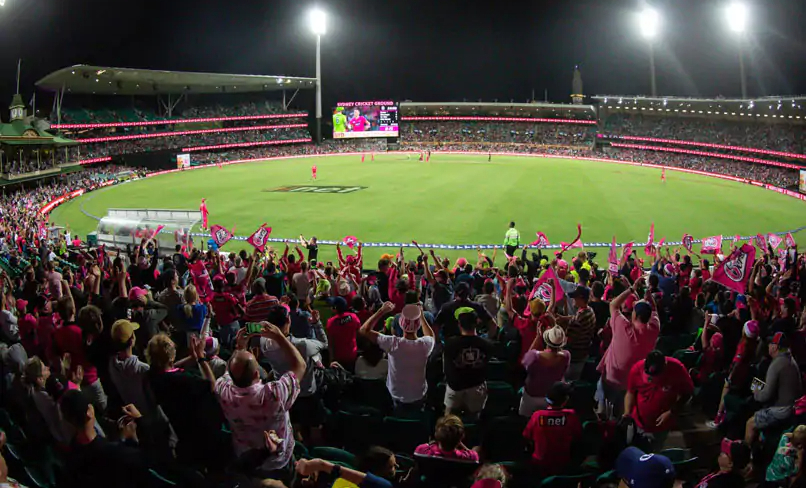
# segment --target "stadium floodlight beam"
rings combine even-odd
[[[740,72],[741,90],[743,99],[747,99],[746,79],[744,61],[744,39],[749,19],[749,10],[745,4],[737,2],[729,4],[726,8],[726,19],[728,27],[738,36],[737,43],[738,41]]]
[[[321,98],[321,36],[326,33],[326,14],[321,10],[315,9],[310,12],[310,24],[312,32],[316,35],[316,103],[315,111],[316,121],[316,143],[320,144],[322,140],[321,135],[321,121],[322,117]]]
[[[639,15],[639,28],[642,35],[647,41],[649,50],[650,63],[651,93],[653,97],[657,97],[656,75],[654,53],[654,41],[658,34],[660,23],[660,16],[657,10],[647,6]]]

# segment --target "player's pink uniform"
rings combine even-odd
[[[666,171],[664,168],[662,171],[662,176],[661,178],[664,183],[666,180]]]
[[[202,228],[206,230],[208,226],[208,210],[206,204],[205,199],[202,199],[200,206],[200,210],[202,214]]]
[[[317,175],[317,166],[315,165],[313,165],[311,169],[312,171],[312,178],[315,179],[316,179]]]
[[[366,131],[369,124],[367,120],[364,116],[361,116],[350,119],[348,123],[352,131],[360,132],[361,131]]]
[[[362,154],[361,159],[362,164],[365,160],[365,154]]]

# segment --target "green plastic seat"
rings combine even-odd
[[[488,398],[485,410],[488,415],[495,416],[505,416],[510,414],[518,406],[518,398],[513,387],[508,383],[501,381],[487,381],[488,394]]]
[[[431,430],[428,423],[420,419],[406,419],[395,417],[385,417],[383,420],[383,443],[394,452],[413,453],[416,447],[421,444],[428,442],[431,434]]]
[[[319,447],[312,447],[309,453],[312,458],[320,458],[328,461],[344,463],[353,469],[357,468],[358,461],[355,455],[345,450],[333,447],[321,446]]]
[[[578,488],[579,486],[586,487],[590,485],[590,483],[594,481],[595,475],[591,474],[579,474],[581,475],[553,476],[544,479],[539,486],[541,488]]]
[[[490,360],[487,366],[486,377],[487,381],[507,381],[509,375],[508,364],[507,362],[498,360]]]

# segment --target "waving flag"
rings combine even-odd
[[[231,232],[224,227],[216,224],[211,226],[211,236],[214,241],[219,248],[223,246],[227,242],[232,239],[233,235]]]
[[[756,250],[754,246],[748,244],[744,244],[739,248],[735,249],[727,259],[718,264],[713,274],[712,280],[726,287],[739,293],[745,293],[747,285],[755,260]]]
[[[267,243],[272,230],[272,227],[266,227],[266,223],[263,223],[252,235],[247,238],[247,242],[258,250],[258,251],[263,252]]]
[[[761,249],[762,249],[762,252],[766,252],[768,243],[767,242],[766,236],[763,236],[765,235],[758,233],[755,239],[755,245]]]
[[[617,255],[616,246],[616,237],[614,234],[610,247],[608,256],[609,270],[612,275],[617,275],[619,270],[619,260]]]
[[[684,234],[682,238],[682,243],[685,249],[690,253],[692,253],[693,242],[693,238],[692,236],[688,234]]]
[[[551,298],[551,286],[548,282],[549,279],[554,278],[555,298],[557,302],[561,301],[564,297],[564,292],[554,272],[553,268],[549,267],[542,275],[535,285],[529,296],[529,300],[535,298],[539,298],[545,302],[547,306]]]
[[[632,252],[634,242],[631,241],[624,246],[624,250],[622,256],[622,257],[629,256]]]
[[[540,249],[547,247],[550,243],[546,235],[542,232],[537,231],[536,234],[537,240],[528,245],[531,247],[536,247]]]
[[[769,233],[768,235],[767,233],[767,240],[769,244],[774,248],[772,249],[777,249],[783,241],[783,239],[779,236],[778,235],[773,233]]]
[[[348,248],[353,249],[356,245],[358,241],[357,237],[353,236],[345,236],[342,241]]]
[[[722,236],[720,235],[718,236],[714,236],[703,239],[701,253],[706,254],[717,254],[721,252],[722,242]]]
[[[787,247],[794,247],[796,246],[796,242],[792,234],[791,233],[787,233],[785,237],[785,239]]]
[[[561,242],[561,249],[555,252],[555,256],[561,254],[567,250],[571,248],[577,247],[578,248],[582,248],[583,246],[580,241],[582,233],[582,227],[580,223],[577,224],[578,234],[576,237],[571,243]]]
[[[654,227],[654,223],[652,223],[648,237],[648,241],[645,247],[645,254],[649,256],[655,256],[654,239],[654,234],[655,232]]]

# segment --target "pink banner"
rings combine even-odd
[[[694,240],[692,236],[688,234],[684,234],[682,241],[684,248],[690,253],[692,253],[693,241]]]
[[[547,247],[550,243],[546,235],[542,232],[537,231],[536,234],[537,239],[528,246],[531,247],[536,247],[540,249]]]
[[[794,247],[796,246],[796,242],[792,234],[791,233],[787,233],[785,237],[785,239],[787,247]]]
[[[358,241],[357,237],[353,236],[347,236],[345,237],[344,237],[342,242],[349,248],[352,249],[355,247]]]
[[[714,236],[703,239],[701,253],[706,254],[716,254],[721,251],[722,243],[722,236],[720,235],[718,236]]]
[[[655,256],[654,239],[654,234],[655,232],[654,227],[654,223],[652,223],[650,229],[648,237],[648,241],[645,247],[645,254],[648,256]]]
[[[726,287],[739,293],[745,293],[747,284],[755,261],[756,250],[754,246],[748,244],[744,244],[739,248],[735,249],[727,259],[719,264],[716,268],[712,280]]]
[[[768,243],[774,248],[772,249],[777,249],[783,241],[783,239],[779,236],[778,235],[773,233],[768,233],[767,236]]]
[[[542,275],[535,285],[529,296],[529,300],[535,298],[539,298],[545,302],[548,306],[551,298],[551,289],[548,280],[554,277],[555,297],[557,302],[561,301],[564,297],[563,290],[554,272],[553,268],[549,267]]]
[[[616,246],[616,237],[614,234],[611,244],[608,257],[609,269],[610,273],[617,276],[619,269],[619,260],[617,255]]]
[[[230,240],[233,238],[233,234],[223,226],[215,224],[211,226],[211,237],[220,248]]]
[[[758,233],[755,240],[755,245],[760,248],[762,252],[766,253],[768,245],[766,237],[762,234]]]
[[[264,222],[248,239],[247,237],[247,242],[258,250],[258,251],[263,252],[267,243],[269,237],[273,228],[265,226],[267,225]]]

